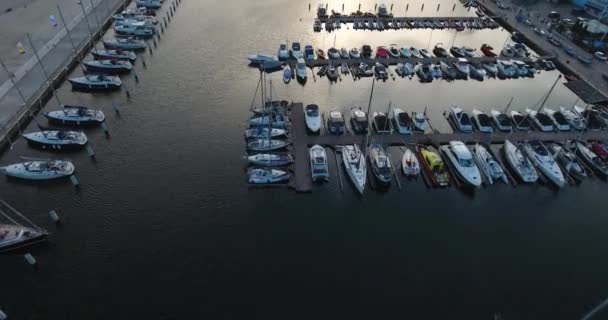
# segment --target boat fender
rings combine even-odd
[[[29,253],[28,253],[24,255],[24,259],[25,259],[27,263],[33,266],[37,264],[37,262],[35,258]]]

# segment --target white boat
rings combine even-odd
[[[351,126],[354,132],[358,134],[367,133],[368,129],[368,121],[365,112],[360,109],[354,108],[351,109],[350,120]]]
[[[378,182],[382,185],[387,186],[391,184],[393,171],[391,162],[390,158],[383,147],[379,144],[373,143],[368,147],[369,153],[369,160],[371,164],[372,171]]]
[[[251,184],[269,184],[283,182],[288,180],[290,176],[286,171],[276,169],[262,168],[249,168],[247,173],[248,175],[248,182]]]
[[[412,132],[412,128],[410,116],[406,112],[399,108],[395,108],[392,112],[393,112],[393,117],[392,119],[396,129],[397,129],[398,133],[403,134],[411,134]]]
[[[404,153],[402,157],[402,171],[405,176],[412,176],[414,177],[420,175],[420,165],[418,159],[413,151],[409,147],[405,147]]]
[[[553,156],[563,168],[566,174],[567,174],[578,181],[582,181],[587,178],[587,174],[586,170],[584,166],[578,159],[574,153],[569,150],[567,146],[563,146],[559,144],[555,143],[549,143],[549,150]]]
[[[255,127],[246,129],[244,135],[246,139],[267,138],[272,138],[287,137],[287,131],[283,129],[279,129],[273,128],[272,129],[265,127]]]
[[[265,68],[266,69],[274,69],[279,67],[282,65],[277,56],[272,55],[268,54],[256,54],[254,55],[250,55],[249,54],[248,59],[252,64],[261,66]]]
[[[304,58],[307,60],[313,60],[315,59],[315,55],[313,46],[311,45],[306,45],[304,51]],[[289,57],[289,54],[286,55]]]
[[[468,77],[470,73],[470,69],[468,61],[466,58],[458,58],[456,63],[454,61],[453,65],[458,74],[458,77],[465,79],[468,78]]]
[[[67,160],[33,160],[14,164],[2,167],[0,169],[5,175],[17,178],[31,180],[47,180],[61,178],[71,176],[74,172],[75,169],[73,163]]]
[[[285,65],[283,68],[283,80],[285,84],[289,83],[292,77],[292,71],[290,66],[289,65]]]
[[[564,187],[566,182],[563,174],[558,164],[545,146],[539,141],[532,141],[523,145],[523,149],[528,157],[540,172],[546,177],[555,185],[560,188]]]
[[[354,59],[358,59],[361,58],[361,54],[358,48],[352,48],[349,52],[350,58]]]
[[[247,157],[249,163],[260,166],[272,167],[276,167],[285,166],[291,164],[293,161],[291,154],[284,155],[266,153],[253,155]]]
[[[0,224],[0,252],[4,252],[12,250],[36,243],[44,240],[48,234],[45,230],[37,228],[31,228],[16,224]],[[1,317],[2,313],[0,310],[0,318],[5,319]]]
[[[320,180],[325,181],[329,181],[329,174],[327,156],[325,149],[319,145],[314,145],[309,149],[310,159],[311,173],[313,181],[318,181]]]
[[[161,1],[159,0],[135,0],[137,7],[144,7],[150,9],[159,9],[161,6]]]
[[[341,112],[336,110],[330,110],[327,122],[328,129],[330,134],[340,135],[345,133],[346,131],[345,123],[344,118]]]
[[[400,51],[401,56],[404,58],[411,58],[412,56],[412,54],[409,48],[405,47],[401,47],[399,51]]]
[[[254,127],[257,126],[270,126],[274,128],[286,128],[289,124],[289,120],[284,116],[280,114],[270,114],[272,115],[259,116],[251,118],[249,121],[250,126]]]
[[[278,51],[278,59],[281,60],[287,60],[289,57],[289,51],[288,46],[286,41],[282,41],[280,44]]]
[[[506,132],[511,132],[513,131],[513,127],[511,122],[508,116],[505,114],[499,111],[493,109],[492,111],[491,109],[491,117],[494,124],[499,131]]]
[[[540,131],[546,132],[550,132],[554,131],[554,128],[553,123],[549,117],[546,114],[538,112],[529,108],[526,108],[526,112],[528,116]]]
[[[305,107],[305,120],[307,128],[310,132],[315,133],[319,133],[321,125],[321,118],[319,110],[318,105],[314,104],[310,104]]]
[[[343,146],[342,151],[342,158],[345,169],[349,177],[360,194],[362,194],[364,190],[366,182],[367,174],[365,157],[357,145],[347,145]]]
[[[144,21],[126,20],[115,24],[113,28],[116,34],[122,36],[130,36],[140,38],[147,38],[152,37],[155,33],[155,27],[151,23]]]
[[[558,130],[563,131],[570,131],[570,126],[564,115],[560,111],[556,111],[552,109],[548,108],[544,107],[546,108],[543,108],[543,113],[545,113],[553,122],[553,123]]]
[[[586,127],[586,119],[579,114],[579,113],[568,110],[562,107],[561,106],[560,110],[563,115],[570,125],[573,128],[580,131],[580,130],[584,130]]]
[[[288,142],[284,140],[271,139],[265,138],[258,138],[260,139],[255,139],[248,142],[247,145],[248,150],[258,152],[272,151],[284,148],[288,145]]]
[[[36,132],[22,134],[31,146],[38,147],[45,149],[56,150],[62,150],[79,149],[85,146],[88,140],[86,134],[80,131],[50,130],[44,130]]]
[[[527,131],[531,129],[532,124],[529,116],[523,116],[520,112],[513,110],[512,109],[511,114],[512,121],[515,127],[518,131]]]
[[[498,76],[502,78],[511,78],[516,77],[518,73],[517,72],[514,67],[511,61],[503,60],[497,60],[497,62]]]
[[[473,132],[473,127],[470,116],[468,113],[461,108],[455,105],[452,105],[449,113],[449,117],[453,123],[455,127],[455,129],[463,133],[469,133]]]
[[[502,181],[507,185],[508,181],[506,174],[499,163],[492,155],[484,146],[480,144],[476,144],[473,148],[473,156],[476,163],[480,171],[483,175],[488,184],[492,184],[496,181]]]
[[[472,110],[473,117],[473,121],[477,127],[480,132],[485,133],[491,133],[493,132],[493,128],[492,126],[490,117],[482,111],[475,109]]]
[[[295,60],[302,58],[302,54],[301,47],[299,42],[293,42],[292,45],[292,51],[291,53],[294,59],[297,59]]]
[[[470,151],[462,141],[450,141],[448,145],[441,146],[440,150],[450,163],[456,174],[463,182],[473,187],[480,187],[482,182],[480,171],[475,164],[473,157]]]
[[[427,124],[425,113],[419,112],[413,112],[412,122],[416,131],[423,132],[426,130]]]
[[[462,48],[466,57],[479,58],[481,57],[481,54],[474,48],[463,46]]]
[[[303,81],[305,81],[307,78],[307,68],[304,59],[300,58],[297,60],[296,69],[296,73],[298,80]]]
[[[503,149],[507,162],[511,168],[523,182],[528,183],[535,183],[538,179],[538,174],[534,168],[533,164],[522,154],[521,150],[514,145],[508,140],[505,140]]]
[[[576,141],[574,149],[576,154],[584,161],[586,165],[598,175],[605,178],[608,177],[608,163],[599,157],[585,144],[579,141]]]

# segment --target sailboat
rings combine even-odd
[[[47,231],[39,227],[29,220],[18,211],[1,199],[0,202],[7,210],[10,214],[1,209],[0,210],[0,214],[4,216],[11,224],[0,223],[0,252],[4,252],[20,248],[40,242],[45,240],[48,234]],[[27,226],[17,221],[17,217],[27,223]]]

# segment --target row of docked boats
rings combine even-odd
[[[379,31],[388,30],[411,29],[453,29],[460,31],[467,29],[497,29],[499,25],[492,18],[484,17],[464,19],[418,19],[396,18],[370,17],[358,17],[352,18],[336,17],[332,19],[323,20],[325,21],[316,20],[313,26],[313,31],[318,32],[324,29],[330,32],[337,29],[341,29],[342,25],[347,23],[347,21],[351,21],[353,29],[358,30],[375,30]]]

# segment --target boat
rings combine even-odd
[[[398,133],[403,134],[411,134],[413,129],[412,130],[411,120],[409,114],[399,108],[396,108],[392,110],[393,114],[392,120],[395,127]]]
[[[368,121],[365,112],[360,109],[352,108],[351,110],[350,119],[351,127],[355,133],[360,134],[367,133],[368,129]]]
[[[550,181],[559,188],[565,187],[566,180],[558,164],[554,159],[552,155],[546,147],[539,141],[535,140],[523,144],[523,149],[528,157],[537,169]]]
[[[115,24],[113,28],[116,35],[121,36],[140,38],[151,38],[155,33],[155,29],[153,25],[149,25],[144,21],[134,21],[136,22],[131,22],[127,24]]]
[[[314,50],[312,45],[306,45],[304,51],[304,59],[309,60],[313,60],[315,59],[315,55]],[[289,54],[287,51],[287,58],[289,58]]]
[[[512,48],[515,52],[515,56],[519,58],[524,58],[528,57],[529,54],[526,47],[523,44],[519,43],[515,43],[512,47]]]
[[[271,138],[283,138],[287,136],[287,131],[283,129],[270,128],[264,127],[254,127],[252,128],[246,129],[244,133],[245,139]]]
[[[105,74],[111,74],[128,73],[133,69],[133,65],[129,61],[115,60],[93,60],[91,61],[82,62],[87,72],[97,72]]]
[[[429,63],[421,63],[416,66],[416,72],[421,82],[432,82],[434,78],[433,73],[432,71]]]
[[[69,78],[68,80],[71,84],[73,90],[96,91],[104,91],[115,90],[120,88],[122,84],[121,79],[115,76],[97,75],[86,75],[81,77]]]
[[[100,110],[90,109],[84,106],[68,105],[63,105],[61,110],[52,111],[43,113],[50,122],[66,125],[84,126],[93,125],[98,125],[105,121],[105,114]]]
[[[276,169],[264,168],[249,168],[247,172],[248,178],[248,183],[253,184],[271,184],[283,182],[289,180],[290,176],[286,171]]]
[[[586,165],[598,175],[604,178],[608,177],[608,163],[602,159],[597,155],[584,143],[580,141],[576,141],[574,148],[575,152],[583,161]]]
[[[285,65],[284,67],[283,65],[283,71],[282,75],[284,83],[287,84],[289,83],[292,78],[292,71],[290,66],[289,65]]]
[[[579,160],[574,153],[572,153],[566,145],[561,145],[557,143],[550,143],[548,148],[552,155],[554,159],[556,159],[565,173],[577,181],[581,182],[586,179],[588,175],[584,166]]]
[[[473,148],[473,157],[476,163],[486,182],[491,185],[496,181],[501,181],[507,184],[508,180],[507,176],[502,167],[490,152],[482,145],[478,143]]]
[[[364,190],[366,182],[367,174],[366,166],[365,157],[359,148],[355,143],[354,145],[347,145],[343,146],[342,151],[342,158],[345,169],[350,179],[359,193],[362,194]]]
[[[450,53],[453,54],[451,55],[457,58],[463,58],[466,56],[464,51],[462,48],[454,46],[453,45],[450,49]]]
[[[497,64],[498,74],[499,78],[514,78],[518,77],[518,73],[516,69],[514,67],[511,61],[503,60],[497,60]]]
[[[279,46],[278,52],[278,56],[277,54],[279,60],[285,60],[289,59],[289,51],[288,46],[286,41],[282,41]]]
[[[486,44],[484,44],[481,46],[481,50],[483,54],[487,57],[496,57],[497,55],[497,54],[493,52],[494,48]]]
[[[505,157],[508,163],[511,168],[523,182],[528,183],[533,183],[537,181],[539,177],[533,165],[528,158],[524,156],[519,148],[518,148],[508,140],[505,140],[503,149]]]
[[[419,50],[419,54],[424,58],[431,58],[432,56],[430,52],[425,48]]]
[[[252,65],[254,65],[262,67],[269,70],[272,69],[280,68],[282,65],[282,63],[276,56],[267,54],[254,54],[256,55],[252,55],[248,56],[248,59]]]
[[[392,58],[398,58],[402,55],[401,54],[397,45],[398,44],[391,44],[389,47],[389,53]]]
[[[385,65],[379,62],[376,62],[374,66],[374,73],[377,79],[383,80],[387,80],[388,78],[388,71]]]
[[[505,114],[499,111],[495,110],[491,110],[490,114],[495,127],[500,131],[503,132],[511,132],[513,131],[513,127],[511,122],[508,116]]]
[[[396,68],[396,72],[399,76],[404,77],[413,75],[415,72],[414,66],[411,63],[407,62],[405,63],[401,63],[397,64]]]
[[[328,51],[327,51],[329,59],[339,59],[340,57],[340,53],[337,49],[332,47],[333,48],[328,49]]]
[[[487,74],[492,77],[496,77],[498,74],[498,68],[496,64],[494,63],[482,63],[481,66],[486,70],[486,74]]]
[[[147,47],[146,43],[143,40],[127,38],[115,38],[110,40],[103,40],[103,44],[106,49],[112,49],[133,50],[145,50]]]
[[[321,122],[321,118],[318,105],[314,104],[310,104],[305,107],[305,120],[307,128],[310,132],[314,133],[318,133],[320,132]]]
[[[506,45],[501,51],[501,56],[504,57],[508,58],[512,58],[516,56],[516,51],[511,47],[513,46]]]
[[[412,54],[409,48],[405,47],[401,47],[399,51],[400,51],[400,55],[404,58],[411,58],[412,56]]]
[[[489,116],[480,110],[474,109],[472,111],[473,118],[472,121],[479,131],[483,133],[492,133],[493,131],[492,122]]]
[[[541,112],[538,112],[529,108],[526,108],[526,112],[528,116],[539,130],[543,132],[550,132],[554,131],[553,121],[545,114]]]
[[[453,64],[454,68],[457,72],[457,76],[458,78],[467,79],[470,73],[470,69],[469,67],[468,60],[464,58],[458,58],[456,63],[455,61]]]
[[[413,58],[422,58],[422,56],[419,51],[419,50],[413,47],[410,47],[409,49],[411,54]]]
[[[267,115],[257,116],[252,117],[249,121],[249,125],[252,127],[258,127],[260,126],[265,127],[269,126],[273,128],[285,129],[289,125],[289,121],[287,117],[281,114],[271,114]]]
[[[135,0],[136,6],[139,7],[144,7],[148,9],[157,9],[161,8],[161,4],[162,5],[160,0]]]
[[[350,58],[349,51],[345,48],[341,48],[340,51],[340,58],[343,59],[348,59]]]
[[[83,148],[87,144],[88,140],[86,135],[84,132],[63,130],[42,130],[37,132],[25,133],[23,136],[30,146],[36,147],[44,149],[61,151],[62,150],[74,150]]]
[[[253,139],[247,143],[247,148],[249,151],[258,152],[274,151],[277,150],[282,149],[288,146],[288,142],[284,140],[271,139],[267,138],[260,138],[256,139]]]
[[[433,65],[435,64],[431,65],[431,73],[433,77],[433,78],[437,79],[442,78],[443,74],[443,73],[439,65]]]
[[[328,117],[327,124],[328,129],[330,134],[340,135],[345,133],[346,131],[345,123],[344,118],[341,112],[336,110],[331,110]]]
[[[381,145],[376,143],[371,143],[368,149],[369,160],[371,164],[372,171],[376,179],[381,185],[386,186],[390,185],[392,179],[393,171],[391,162],[389,157],[385,150]]]
[[[413,151],[406,146],[402,158],[402,171],[405,176],[412,177],[417,177],[420,173],[420,165],[418,159]]]
[[[338,77],[339,77],[339,73],[337,69],[333,64],[334,63],[330,63],[327,67],[326,74],[327,76],[330,81],[337,81]]]
[[[570,126],[564,115],[560,111],[556,111],[552,109],[548,108],[544,107],[546,108],[543,108],[543,113],[547,115],[552,121],[554,125],[558,130],[563,131],[570,131]]]
[[[317,10],[317,15],[319,19],[326,18],[328,18],[328,16],[326,8],[324,4],[320,3],[318,3]]]
[[[573,109],[577,113],[586,121],[586,129],[593,131],[597,131],[605,127],[605,122],[601,120],[597,110],[590,109],[586,109],[579,107],[575,105]]]
[[[448,160],[453,170],[461,181],[470,186],[475,187],[480,187],[482,182],[480,172],[475,163],[472,155],[470,151],[462,141],[450,141],[448,145],[444,145],[439,148],[442,153]]]
[[[376,58],[383,59],[387,59],[390,57],[389,52],[389,51],[386,47],[382,46],[378,46],[376,52]]]
[[[35,227],[28,227],[17,224],[0,224],[0,252],[5,252],[30,245],[39,242],[44,241],[48,234],[46,230]]]
[[[449,177],[446,169],[444,163],[439,154],[432,150],[428,147],[422,146],[418,146],[418,150],[426,167],[432,176],[432,180],[436,183],[435,184],[441,187],[445,187],[449,185]]]
[[[595,142],[591,142],[591,151],[597,155],[600,159],[604,161],[608,161],[608,149],[607,149],[605,144],[600,142],[594,141]]]
[[[317,55],[317,58],[322,60],[327,59],[326,55],[324,51],[322,49],[318,48],[316,51]]]
[[[464,53],[465,57],[476,58],[481,57],[481,56],[478,51],[474,48],[464,46],[463,48],[462,46],[462,50]]]
[[[373,126],[376,132],[379,133],[392,133],[392,129],[388,118],[386,114],[382,112],[375,112],[374,111],[372,121],[373,119]]]
[[[562,114],[570,126],[576,130],[580,131],[585,129],[586,127],[586,120],[579,114],[570,110],[564,109],[566,108],[561,107],[560,110]]]
[[[513,66],[516,71],[518,76],[521,77],[526,77],[530,74],[525,63],[521,61],[517,60],[516,60],[514,61],[513,62]]]
[[[371,66],[370,66],[363,62],[362,61],[359,65],[359,68],[362,72],[362,76],[366,77],[370,77],[374,75],[374,68]]]
[[[524,116],[520,112],[513,110],[511,112],[511,118],[515,128],[519,131],[528,131],[532,129],[532,123],[529,116],[528,115]]]
[[[291,54],[296,61],[297,59],[302,58],[302,54],[301,47],[299,42],[292,42],[292,45]]]
[[[112,50],[100,50],[96,49],[91,51],[91,53],[95,59],[102,60],[117,60],[134,62],[138,56],[132,51],[124,50],[120,49]]]
[[[283,155],[267,153],[263,153],[259,154],[252,155],[247,157],[248,162],[253,165],[269,167],[279,167],[286,166],[293,163],[293,157],[289,154]]]
[[[372,51],[371,46],[367,45],[363,45],[361,51],[361,56],[364,58],[370,58],[372,54]]]
[[[313,181],[329,181],[329,172],[328,167],[327,156],[325,150],[322,146],[318,145],[314,145],[309,149],[310,161],[311,173]]]
[[[437,57],[441,57],[439,58],[445,57],[449,57],[450,55],[446,49],[444,48],[442,43],[437,43],[439,44],[436,44],[433,50],[433,54]]]
[[[470,116],[468,113],[461,108],[455,105],[452,105],[449,114],[449,118],[454,126],[455,129],[463,133],[469,133],[473,132],[473,127]]]
[[[424,132],[426,129],[427,123],[425,113],[417,112],[413,112],[411,117],[413,126],[416,131],[420,132]]]
[[[443,61],[440,61],[440,67],[444,79],[449,80],[456,79],[458,75],[456,70],[449,64]]]
[[[361,54],[359,50],[356,48],[352,48],[349,52],[349,54],[350,58],[355,59],[359,59],[361,58]]]
[[[479,62],[472,62],[470,66],[470,77],[477,80],[482,81],[484,80],[486,75],[486,71],[481,65]]]
[[[73,163],[67,160],[41,159],[39,160],[34,160],[8,165],[0,168],[0,171],[6,175],[11,177],[29,180],[48,180],[62,178],[71,176],[74,172],[75,169]]]
[[[301,82],[305,82],[307,78],[307,67],[304,59],[303,58],[299,58],[297,61],[296,68],[296,74],[297,80]]]

